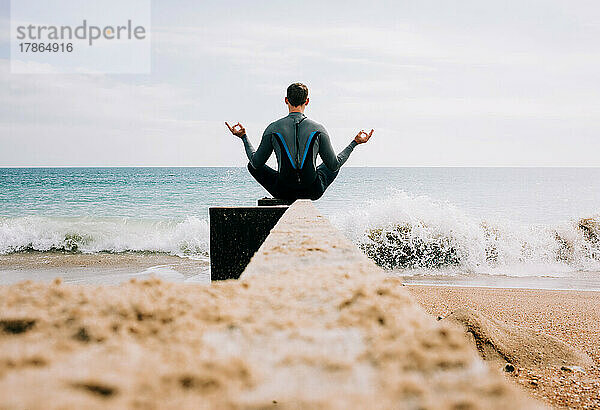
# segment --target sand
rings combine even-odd
[[[481,359],[459,324],[435,320],[418,305],[398,279],[388,277],[317,213],[309,202],[299,201],[284,215],[251,262],[241,280],[216,283],[210,286],[133,280],[120,286],[89,286],[29,282],[0,287],[0,408],[245,408],[363,408],[466,409],[541,408],[545,407]]]
[[[184,259],[174,256],[162,253],[110,253],[90,254],[58,252],[37,252],[33,251],[29,252],[4,255],[0,255],[0,270],[8,269],[21,270],[54,269],[86,268],[117,269],[127,267],[144,268],[162,264],[177,263]]]
[[[59,252],[28,252],[5,255],[0,255],[0,285],[17,283],[27,279],[50,282],[59,276],[64,283],[97,284],[118,284],[131,278],[138,278],[148,277],[152,274],[170,281],[182,282],[194,277],[199,277],[198,282],[210,282],[207,273],[209,265],[208,261],[184,258],[163,253],[134,252],[126,253],[110,253],[90,254]],[[205,281],[203,276],[207,277]]]
[[[523,366],[515,365],[516,371],[506,373],[508,377],[524,387],[533,395],[556,407],[587,408],[600,408],[600,292],[511,289],[410,286],[410,291],[431,315],[444,317],[460,309],[468,308],[481,313],[484,317],[512,326],[555,337],[590,357],[592,361],[591,366],[580,369],[569,365],[564,371],[559,363],[554,363],[544,366],[529,363]]]

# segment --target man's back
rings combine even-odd
[[[306,117],[304,114],[294,112],[270,124],[265,130],[263,136],[271,139],[271,143],[276,154],[278,162],[278,169],[281,169],[282,154],[294,165],[301,169],[308,153],[307,148],[309,148],[312,142],[315,147],[310,154],[314,158],[318,152],[318,134],[326,132],[324,127],[316,122]],[[259,161],[253,162],[253,165],[261,165]],[[316,140],[313,142],[314,137],[317,136]],[[280,151],[282,147],[284,152]]]
[[[320,124],[307,118],[304,114],[304,110],[309,101],[307,87],[297,82],[288,87],[288,95],[285,99],[290,114],[272,123],[265,129],[258,149],[255,151],[247,136],[243,127],[239,123],[232,127],[226,124],[232,133],[243,140],[249,162],[248,169],[258,182],[276,198],[287,199],[297,199],[301,198],[318,199],[335,178],[340,168],[346,161],[356,145],[367,142],[373,132],[367,133],[360,131],[350,144],[336,156],[326,129]],[[265,164],[274,151],[276,155],[279,169],[275,172]],[[323,159],[323,164],[316,166],[317,154]]]
[[[337,156],[334,153],[327,130],[320,124],[308,118],[302,113],[293,112],[288,115],[270,124],[265,130],[259,148],[255,153],[248,149],[250,144],[245,144],[248,157],[255,168],[262,167],[271,153],[271,149],[275,151],[278,163],[278,171],[282,166],[288,160],[294,169],[302,169],[306,166],[312,166],[313,170],[316,169],[316,158],[318,154],[329,169],[334,172],[338,171],[346,160],[357,143],[353,140],[348,147]]]

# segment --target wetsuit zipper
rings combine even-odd
[[[303,117],[301,120],[295,123],[295,134],[296,156],[296,171],[297,181],[300,186],[301,183],[300,154],[300,150],[298,136],[298,131],[299,125],[304,119]]]

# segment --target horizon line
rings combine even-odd
[[[71,169],[80,168],[78,169],[93,168],[246,168],[246,166],[210,165],[34,165],[6,166],[0,165],[0,169]],[[342,168],[434,168],[578,168],[587,169],[600,168],[600,165],[416,165],[412,166],[367,165],[363,166],[345,166]]]

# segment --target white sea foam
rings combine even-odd
[[[477,274],[527,276],[568,276],[577,271],[600,272],[600,218],[588,215],[587,225],[578,219],[551,224],[528,224],[504,219],[476,217],[447,202],[435,201],[426,196],[416,196],[400,191],[383,200],[373,202],[369,205],[330,216],[331,221],[378,263],[385,268],[409,274]],[[89,217],[67,218],[25,216],[21,217],[0,217],[0,254],[28,251],[47,251],[58,250],[88,253],[105,252],[162,252],[174,255],[206,259],[209,252],[209,228],[207,220],[196,217],[180,219],[93,218]]]
[[[514,221],[473,217],[450,203],[435,201],[425,196],[416,196],[400,191],[385,200],[372,202],[369,206],[332,216],[332,222],[382,266],[389,269],[422,274],[443,272],[447,274],[460,273],[475,273],[526,276],[561,275],[578,271],[600,271],[600,218],[568,221],[549,225],[519,223]]]
[[[27,216],[23,217],[0,217],[0,254],[4,254],[31,250],[40,251],[62,250],[67,251],[76,251],[85,253],[138,251],[139,252],[162,252],[180,256],[197,257],[207,257],[209,248],[209,228],[206,220],[195,217],[189,217],[180,221],[170,219],[154,220],[127,218],[93,218],[89,217],[65,218]]]

